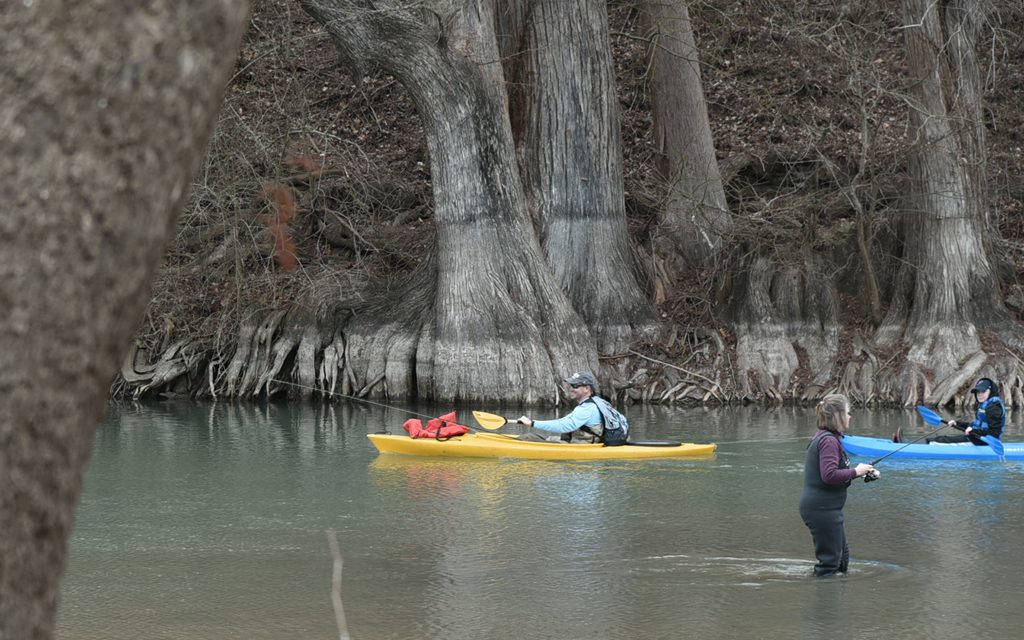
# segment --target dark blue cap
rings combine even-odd
[[[973,393],[977,393],[991,390],[993,386],[993,382],[986,378],[984,378],[979,380],[975,386],[971,391]]]

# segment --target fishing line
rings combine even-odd
[[[808,440],[807,436],[798,436],[794,437],[753,440],[728,441],[720,442],[716,442],[717,445],[736,444],[761,443],[773,443],[777,442],[800,441]]]
[[[292,382],[275,379],[270,379],[270,382],[293,386],[294,387],[322,394],[328,394],[332,396],[349,399],[392,410],[404,413],[421,418],[434,419],[439,417],[419,413],[404,409],[395,406],[341,393],[307,386]]]
[[[307,386],[292,382],[275,379],[269,381],[319,393],[349,399],[400,412],[417,417],[429,420],[439,419],[439,416],[433,416],[419,413],[391,405],[370,400],[333,391],[329,391]],[[475,432],[482,432],[481,429],[465,424],[464,426]],[[508,434],[489,434],[493,436],[501,436],[511,438]],[[384,431],[377,433],[390,433],[385,425]]]
[[[400,408],[395,406],[337,392],[333,391],[329,391],[296,383],[277,379],[271,379],[270,382],[286,385],[322,394],[328,394],[332,396],[354,400],[372,405],[397,411],[421,418],[434,419],[438,417],[423,414]],[[747,440],[716,442],[715,445],[766,443],[783,442],[802,440],[806,440],[805,435],[796,437],[758,440]],[[474,430],[480,431],[474,427],[469,427]]]

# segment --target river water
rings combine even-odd
[[[849,576],[814,580],[811,540],[797,513],[805,445],[814,428],[812,409],[683,409],[629,407],[626,412],[636,436],[720,443],[713,459],[616,462],[456,460],[379,456],[364,434],[388,428],[399,432],[407,413],[373,406],[203,405],[165,403],[114,407],[96,439],[75,529],[59,615],[59,637],[70,639],[219,639],[338,638],[331,601],[332,561],[326,531],[336,530],[344,562],[341,595],[353,639],[423,639],[848,638],[1020,638],[1024,611],[1015,607],[1024,572],[1024,465],[885,460],[881,481],[851,486],[846,515],[853,560]],[[914,412],[855,410],[851,433],[888,436],[898,425],[911,434],[924,428]],[[433,414],[438,408],[408,405],[404,410]]]

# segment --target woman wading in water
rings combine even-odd
[[[817,559],[813,575],[820,577],[848,571],[849,553],[844,524],[844,507],[848,488],[853,479],[870,474],[873,480],[880,476],[872,465],[862,463],[851,469],[841,442],[842,435],[848,428],[851,416],[849,402],[844,395],[833,394],[825,397],[816,408],[818,430],[807,447],[803,488],[799,508],[802,519],[811,532]]]

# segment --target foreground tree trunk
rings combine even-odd
[[[981,4],[975,0],[943,1],[903,0],[904,31],[911,77],[910,127],[913,143],[909,163],[908,215],[904,230],[906,263],[887,316],[877,335],[880,343],[887,346],[902,337],[910,346],[904,379],[906,383],[905,402],[912,405],[921,395],[922,370],[934,374],[933,384],[924,385],[923,399],[930,402],[946,401],[975,371],[960,372],[962,362],[981,350],[979,328],[996,330],[1006,340],[1015,342],[986,244],[988,229],[984,174],[984,130],[981,120],[978,68],[974,48],[981,19]],[[972,361],[978,370],[986,359]]]
[[[626,225],[621,141],[605,1],[530,0],[524,30],[521,59],[513,84],[521,89],[513,106],[512,122],[520,149],[522,173],[530,208],[539,227],[544,253],[558,281],[597,338],[598,350],[606,353],[624,350],[634,338],[635,329],[646,333],[653,328],[653,306],[638,280]]]
[[[85,464],[107,402],[107,390],[144,311],[151,279],[203,154],[245,22],[245,3],[222,0],[151,1],[108,0],[86,3],[10,2],[0,14],[0,96],[0,344],[0,576],[0,639],[52,638],[61,576]]]
[[[698,53],[687,5],[685,1],[647,0],[643,7],[648,28],[652,109],[652,115],[658,172],[664,184],[664,201],[661,224],[655,246],[658,255],[665,261],[667,274],[672,279],[689,269],[710,267],[721,248],[722,239],[731,227],[731,220],[713,142],[701,77]]]
[[[443,400],[510,400],[530,402],[556,398],[558,376],[581,368],[596,368],[597,361],[590,333],[552,277],[528,218],[504,101],[494,98],[494,83],[463,55],[448,46],[447,34],[435,32],[402,10],[377,10],[358,0],[301,0],[306,11],[326,27],[346,62],[355,69],[378,66],[395,76],[409,90],[422,119],[431,156],[437,236],[435,254],[409,286],[396,312],[394,301],[364,312],[344,327],[346,366],[355,379],[352,388],[376,395],[417,395]],[[473,21],[477,28],[486,28],[486,21]]]

